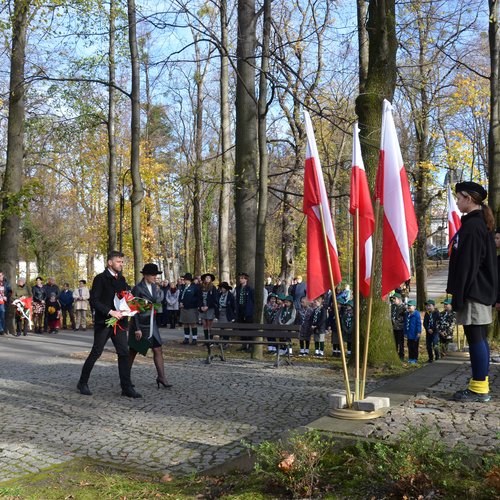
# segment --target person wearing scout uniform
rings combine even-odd
[[[294,325],[296,318],[296,310],[293,303],[293,297],[290,295],[283,297],[283,306],[278,311],[275,317],[275,323],[279,325]],[[286,354],[287,352],[285,345],[280,345],[280,354]],[[292,355],[292,348],[290,348],[289,354]]]
[[[200,289],[198,285],[193,283],[193,277],[191,273],[187,273],[182,277],[186,285],[181,292],[179,304],[180,308],[180,321],[183,325],[184,329],[184,339],[183,344],[189,344],[191,335],[191,345],[197,345],[197,334],[198,308],[201,304]]]
[[[430,299],[425,302],[426,311],[424,317],[424,328],[426,332],[426,346],[429,359],[428,362],[432,362],[440,358],[439,343],[439,337],[438,326],[440,318],[439,312],[435,307],[435,300]]]
[[[317,357],[324,357],[324,350],[326,330],[327,320],[327,312],[323,302],[323,296],[320,296],[313,300],[312,305],[313,310],[311,314],[311,318],[310,322],[315,344],[315,351],[314,355]]]
[[[452,399],[463,402],[490,402],[488,372],[489,374],[489,347],[487,339],[488,326],[492,321],[492,307],[497,299],[497,282],[498,278],[496,249],[493,235],[495,220],[492,211],[484,202],[488,192],[480,185],[474,182],[460,182],[455,187],[458,209],[464,214],[461,219],[461,227],[452,239],[447,286],[446,292],[452,295],[452,306],[456,314],[457,323],[462,325],[468,342],[472,374],[468,387],[455,393]]]
[[[407,311],[405,315],[404,330],[404,335],[407,339],[409,355],[408,363],[412,364],[416,364],[418,360],[418,350],[422,327],[420,314],[416,309],[416,301],[412,300],[409,300],[407,306]]]
[[[453,335],[456,322],[456,317],[451,305],[451,299],[448,298],[443,301],[444,309],[440,314],[440,317],[438,325],[440,347],[440,351],[441,357],[445,356],[448,350],[448,345],[453,339]]]
[[[347,343],[347,355],[350,356],[352,352],[352,339],[354,328],[354,324],[355,320],[354,315],[354,302],[351,300],[347,300],[341,310],[340,315],[340,322],[341,324],[343,341]]]
[[[219,300],[218,295],[218,291],[213,282],[215,281],[215,276],[210,273],[206,273],[201,276],[201,291],[200,289],[201,303],[199,309],[199,316],[202,321],[204,336],[205,339],[212,339],[211,328],[213,321],[218,315]]]
[[[404,346],[404,327],[406,308],[402,301],[402,295],[396,292],[391,297],[391,307],[390,311],[391,315],[391,320],[396,348],[399,357],[402,362],[404,359],[405,348]]]

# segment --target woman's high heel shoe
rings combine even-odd
[[[156,381],[158,389],[160,388],[160,384],[165,388],[171,388],[172,386],[172,384],[166,383],[161,380],[158,378],[157,377]]]

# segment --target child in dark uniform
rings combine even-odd
[[[323,297],[321,296],[313,300],[313,310],[311,316],[311,329],[314,336],[315,346],[315,356],[320,357],[324,357],[325,334],[326,330],[326,323],[327,317],[326,310],[323,306]]]
[[[348,300],[345,304],[340,314],[340,320],[341,324],[343,341],[347,343],[347,355],[350,356],[352,352],[352,336],[354,328],[354,304],[352,300]]]
[[[444,306],[444,310],[440,314],[438,326],[439,337],[440,347],[440,352],[442,358],[446,355],[448,349],[448,345],[453,339],[453,335],[456,322],[455,312],[452,310],[451,299],[445,299],[443,302]]]
[[[306,297],[302,297],[300,301],[301,307],[297,311],[297,318],[299,318],[301,328],[299,337],[300,349],[299,356],[309,356],[310,340],[312,332],[311,327],[311,319],[313,311],[311,304]]]
[[[439,335],[438,326],[440,319],[439,311],[436,310],[435,305],[435,300],[430,299],[425,302],[426,311],[424,317],[424,328],[426,332],[426,346],[429,359],[428,362],[432,362],[440,358],[439,345]]]

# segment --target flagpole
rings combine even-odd
[[[373,243],[372,260],[370,284],[370,289],[367,307],[367,326],[364,347],[363,363],[361,379],[361,384],[360,399],[364,399],[366,382],[368,357],[370,332],[371,328],[371,320],[373,300],[375,285],[375,273],[377,254],[377,245],[380,222],[380,217],[381,209],[380,200],[377,198],[375,202],[375,223],[373,237]]]
[[[322,205],[318,205],[319,210],[325,248],[329,275],[330,285],[332,293],[332,297],[335,313],[336,322],[338,333],[341,352],[342,365],[346,390],[346,403],[349,408],[352,406],[351,393],[346,360],[345,350],[341,328],[337,300],[335,290],[335,285],[334,281],[327,236]]]
[[[355,211],[355,265],[354,269],[355,277],[355,378],[354,383],[355,397],[355,401],[359,401],[360,397],[360,356],[359,352],[360,348],[360,314],[359,307],[360,301],[359,290],[360,280],[359,276],[360,266],[360,259],[359,252],[360,254],[359,241],[359,207],[357,207]]]

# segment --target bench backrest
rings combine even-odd
[[[233,335],[247,338],[266,337],[295,338],[299,338],[300,325],[284,325],[244,323],[221,323],[217,322],[212,324],[211,331],[223,335]]]

